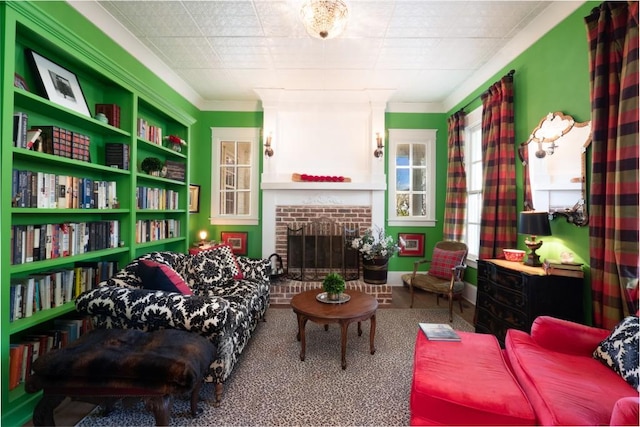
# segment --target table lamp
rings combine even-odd
[[[525,239],[525,244],[531,250],[524,264],[531,266],[541,266],[540,257],[536,254],[536,250],[542,246],[543,242],[542,240],[536,241],[537,236],[547,236],[551,235],[551,231],[548,214],[547,212],[533,211],[524,211],[520,213],[518,231],[519,234],[526,234],[530,235],[530,239]]]
[[[206,245],[207,233],[208,235],[207,231],[203,230],[199,232],[200,241],[199,245],[202,246]]]

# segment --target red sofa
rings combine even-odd
[[[591,327],[542,315],[533,322],[530,335],[518,330],[509,330],[506,335],[505,350],[508,361],[517,380],[524,391],[534,410],[538,425],[639,425],[639,412],[640,398],[638,392],[614,371],[593,357],[593,352],[602,340],[609,336],[610,331]]]

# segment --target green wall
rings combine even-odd
[[[219,240],[221,231],[235,231],[248,232],[248,257],[262,257],[262,239],[261,226],[235,226],[231,225],[219,226],[210,225],[209,219],[211,212],[212,148],[212,127],[254,127],[261,128],[263,121],[263,112],[217,112],[203,111],[198,116],[198,120],[192,129],[193,140],[197,145],[197,149],[191,157],[191,183],[201,185],[200,202],[200,212],[191,214],[189,225],[189,235],[194,242],[198,240],[198,231],[206,230],[210,239]],[[261,174],[263,157],[259,155],[260,161],[259,168],[255,173]],[[259,201],[261,219],[261,197]]]
[[[584,19],[599,2],[587,2],[578,9],[485,83],[475,90],[465,99],[448,112],[447,117],[476,97],[510,70],[514,68],[514,113],[516,146],[527,140],[529,135],[543,117],[550,112],[561,111],[572,116],[578,122],[590,120],[588,47]],[[543,258],[558,258],[562,251],[572,251],[577,261],[589,264],[589,228],[573,226],[560,217],[551,222],[552,236],[545,237],[543,246],[537,252]],[[523,168],[520,162],[516,161],[518,209],[523,210]],[[586,268],[585,293],[585,312],[590,314],[590,280],[588,267]],[[526,250],[524,243],[524,236],[519,236],[518,247]],[[481,103],[477,100],[465,111],[471,111]],[[587,165],[587,183],[589,180],[589,165]]]
[[[398,233],[425,233],[425,256],[429,257],[434,245],[442,239],[442,223],[444,215],[444,207],[446,183],[447,145],[447,116],[443,113],[385,113],[385,124],[388,129],[436,129],[436,181],[435,185],[436,191],[436,225],[432,227],[386,227],[387,234],[393,236],[396,242]],[[402,257],[394,256],[389,263],[389,270],[394,271],[413,271],[413,262],[420,258],[414,257]],[[389,174],[388,165],[385,163],[385,172]],[[390,156],[388,149],[384,156]],[[389,200],[385,200],[387,210]]]

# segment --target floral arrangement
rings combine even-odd
[[[363,236],[352,239],[352,248],[356,249],[363,255],[364,259],[370,260],[376,258],[383,258],[387,259],[399,252],[400,246],[394,242],[393,237],[385,235],[385,230],[376,226],[367,229],[363,235]]]
[[[179,136],[175,135],[167,135],[169,136],[165,136],[164,139],[173,144],[182,145],[187,145],[186,141],[180,138]]]

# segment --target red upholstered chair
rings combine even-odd
[[[463,278],[466,267],[464,263],[468,250],[466,243],[451,241],[441,241],[435,245],[431,260],[425,259],[416,261],[414,264],[413,274],[403,274],[402,279],[410,288],[411,301],[410,306],[413,307],[414,295],[414,288],[416,288],[435,293],[438,305],[440,295],[447,295],[449,302],[449,307],[450,323],[453,319],[452,315],[453,299],[458,298],[460,302],[460,311],[463,312],[461,297],[464,287],[464,283]],[[430,263],[429,270],[423,273],[418,272],[420,265],[425,263]]]

